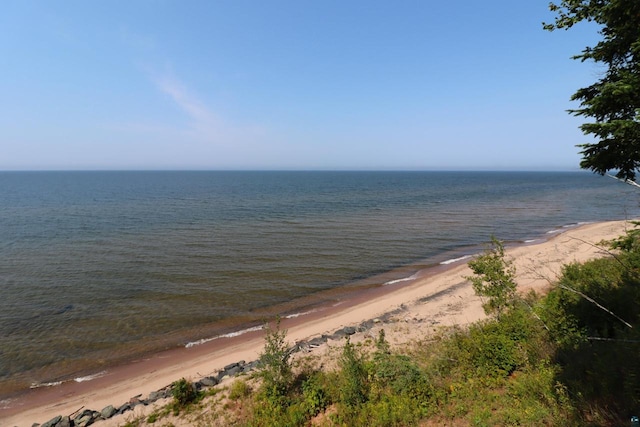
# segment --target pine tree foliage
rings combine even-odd
[[[602,38],[595,46],[585,48],[575,59],[603,64],[606,68],[601,78],[590,86],[578,89],[571,99],[580,102],[580,108],[569,110],[573,115],[593,118],[592,122],[581,124],[580,129],[587,135],[592,135],[597,142],[580,144],[582,157],[580,167],[602,174],[615,169],[617,178],[633,180],[640,167],[640,0],[563,0],[559,4],[551,3],[550,10],[556,14],[555,23],[544,24],[545,30],[568,29],[581,21],[594,22],[599,25]]]

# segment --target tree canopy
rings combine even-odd
[[[580,108],[568,111],[577,116],[591,117],[594,121],[581,124],[580,129],[587,135],[593,135],[596,141],[579,145],[583,157],[579,166],[603,174],[615,169],[617,178],[634,180],[637,172],[640,168],[640,0],[563,0],[558,4],[550,3],[550,10],[556,14],[555,21],[550,24],[544,23],[545,30],[568,29],[582,21],[594,22],[599,25],[602,38],[595,46],[587,47],[572,59],[604,64],[606,68],[600,79],[591,85],[577,90],[570,99],[580,102]]]

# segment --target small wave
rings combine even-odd
[[[32,383],[30,386],[31,389],[43,388],[50,387],[58,386],[64,383],[64,381],[53,381],[55,382],[37,383]]]
[[[539,241],[539,239],[527,239],[529,240],[524,240],[524,243],[528,244],[529,243],[533,243]]]
[[[101,371],[101,372],[94,374],[82,377],[78,377],[74,379],[74,381],[79,383],[84,382],[91,381],[100,377],[104,376],[107,372],[108,371]]]
[[[262,330],[264,326],[257,326],[249,328],[225,334],[224,334],[209,338],[204,338],[197,341],[187,343],[184,348],[190,348],[195,346],[200,345],[222,338],[230,338],[239,336],[251,332]]]
[[[585,225],[591,224],[594,222],[579,222],[575,223],[572,223],[564,225],[562,228],[574,228]]]
[[[556,234],[563,233],[565,230],[574,228],[579,227],[583,225],[591,224],[593,222],[578,222],[576,223],[572,223],[564,225],[560,228],[551,230],[546,233],[547,234]]]
[[[463,260],[468,259],[472,257],[472,255],[464,255],[464,256],[447,260],[440,262],[440,265],[447,265],[458,262]]]
[[[307,315],[312,313],[316,311],[317,310],[310,310],[310,311],[298,313],[295,313],[285,316],[286,319],[296,318],[298,317]]]
[[[415,280],[418,276],[417,277],[417,273],[414,274],[408,277],[392,280],[384,283],[384,285],[390,285],[407,281]]]
[[[63,380],[47,382],[39,383],[41,382],[35,382],[30,385],[30,389],[34,389],[43,388],[53,387],[61,385],[67,382],[73,381],[79,383],[84,382],[91,381],[100,377],[104,376],[107,372],[106,370],[97,373],[81,377],[74,378],[73,380]]]
[[[546,232],[548,233],[545,234],[555,234],[562,233],[564,230],[579,227],[585,225],[591,224],[594,222],[590,221],[586,221],[584,222],[580,222],[567,224],[558,229],[554,229]]]
[[[12,407],[12,402],[13,402],[17,399],[7,398],[9,399],[0,400],[0,409],[8,409]]]

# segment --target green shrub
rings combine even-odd
[[[416,425],[419,420],[424,416],[421,412],[419,406],[415,400],[405,395],[397,395],[391,393],[383,395],[380,399],[362,404],[354,414],[349,418],[344,420],[343,425],[363,426],[374,427],[403,426]]]
[[[461,373],[465,377],[473,377],[478,376],[490,378],[504,378],[516,370],[529,365],[535,365],[550,355],[552,350],[546,343],[546,333],[541,322],[534,318],[527,308],[520,306],[505,314],[499,319],[492,319],[472,325],[467,331],[458,331],[447,346],[448,359],[455,360],[455,363],[449,362],[450,367]]]
[[[382,329],[376,342],[376,350],[373,356],[373,360],[371,370],[371,376],[373,380],[378,388],[389,389],[389,392],[395,394],[405,394],[417,397],[426,398],[430,393],[430,387],[425,376],[417,365],[413,362],[409,356],[399,354],[395,354],[390,351],[389,345],[385,338],[385,333]]]
[[[285,396],[289,390],[293,380],[293,374],[290,359],[292,353],[285,339],[287,331],[279,329],[280,321],[278,318],[275,329],[268,325],[266,326],[265,345],[263,351],[259,357],[257,374],[263,381],[262,388],[264,393],[275,398]]]
[[[340,401],[348,407],[354,407],[366,401],[368,392],[367,372],[362,354],[358,353],[353,345],[347,337],[340,359],[341,379],[339,392],[340,394]]]
[[[247,397],[251,394],[252,390],[248,383],[244,380],[238,379],[233,382],[230,388],[229,395],[229,399],[234,400],[238,400]]]
[[[487,314],[496,313],[498,317],[506,310],[513,305],[516,300],[515,268],[510,261],[505,260],[504,247],[502,242],[492,236],[492,247],[476,258],[468,263],[475,276],[466,277],[472,284],[473,288],[477,295],[488,299],[482,306]]]
[[[322,384],[321,373],[314,374],[302,383],[302,409],[309,417],[313,417],[325,410],[328,405],[330,400],[326,391]]]
[[[172,394],[174,401],[178,407],[183,407],[193,402],[197,399],[198,395],[195,386],[190,382],[184,378],[183,378],[173,383]]]

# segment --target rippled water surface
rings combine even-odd
[[[349,287],[372,286],[398,279],[487,241],[492,233],[504,240],[518,241],[542,236],[548,231],[576,223],[638,216],[638,191],[615,180],[583,173],[331,172],[8,172],[0,174],[0,395],[31,385],[97,371],[133,356],[198,340],[287,309],[293,313],[318,295],[337,299]]]

